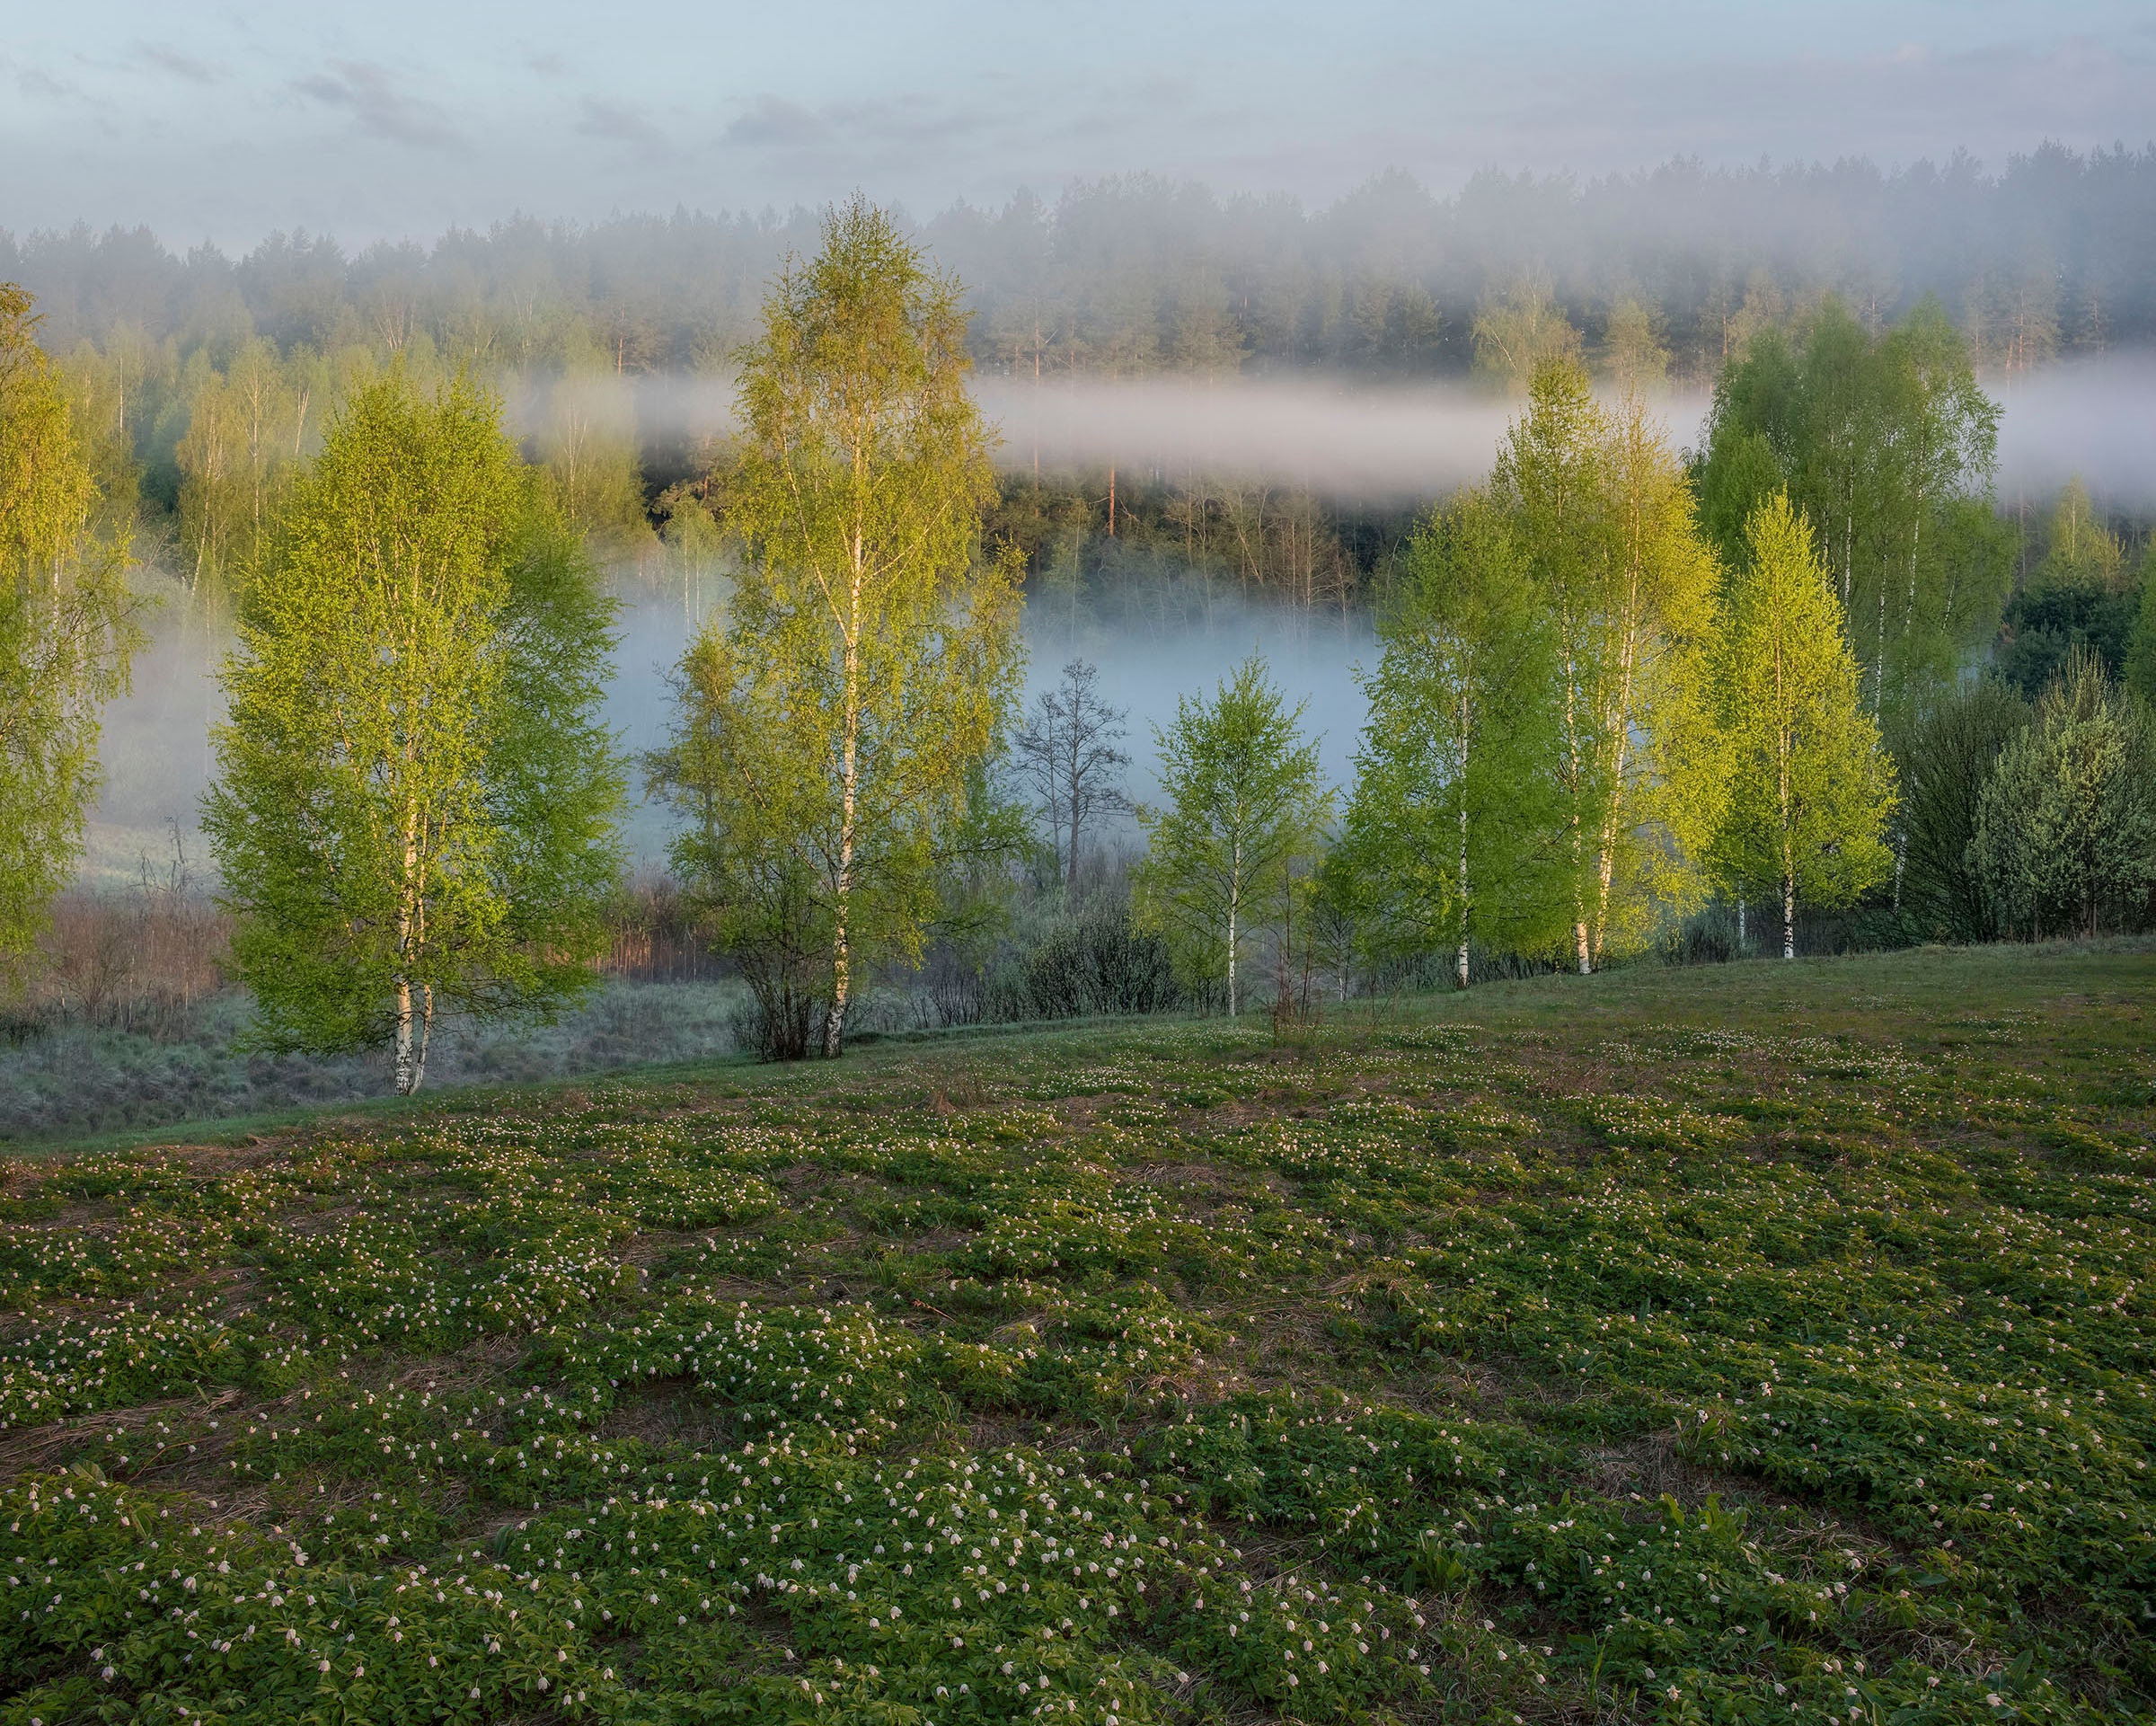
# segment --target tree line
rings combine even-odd
[[[1980,367],[2012,372],[2154,336],[2156,154],[2074,155],[2050,146],[1989,177],[1966,158],[1883,174],[1867,166],[1709,171],[1691,163],[1586,183],[1481,174],[1449,200],[1388,174],[1321,211],[1140,176],[1072,186],[1053,207],[1025,195],[995,210],[959,207],[923,223],[916,236],[964,279],[965,341],[976,367],[1035,382],[1327,368],[1377,376],[1471,376],[1517,397],[1544,359],[1577,357],[1612,390],[1713,380],[1763,332],[1809,328],[1833,308],[1867,339],[1930,306]],[[570,520],[617,560],[694,585],[716,536],[707,503],[731,456],[640,409],[634,382],[656,374],[721,376],[758,326],[763,283],[816,232],[810,213],[624,217],[587,229],[526,220],[349,255],[325,236],[276,235],[236,261],[206,246],[174,255],[145,230],[0,235],[0,276],[33,292],[104,501],[184,580],[222,604],[252,576],[284,489],[314,456],[335,407],[392,366],[428,384],[468,372],[508,394],[526,455],[545,469]],[[1107,475],[1050,482],[1042,495],[1006,498],[1000,529],[1026,545],[1029,574],[1103,563],[1126,535],[1288,597],[1363,597],[1383,564],[1365,518],[1320,497],[1223,474],[1127,479],[1119,512]]]
[[[1075,886],[1086,834],[1125,806],[1123,725],[1082,661],[1021,715],[1022,552],[998,536],[989,431],[969,394],[965,296],[891,215],[859,200],[826,214],[817,252],[779,270],[738,369],[742,438],[719,499],[740,569],[679,662],[672,739],[632,765],[597,720],[614,608],[555,477],[520,452],[481,381],[393,365],[356,383],[328,418],[321,447],[263,506],[259,577],[244,590],[205,818],[266,1044],[303,1050],[389,1046],[402,1090],[420,1084],[437,1015],[549,1014],[588,985],[621,857],[617,824],[633,767],[680,815],[671,858],[686,896],[747,983],[766,1054],[840,1053],[863,980],[994,925],[1041,823],[1065,890]],[[1139,808],[1132,936],[1154,943],[1186,990],[1241,1011],[1256,966],[1289,998],[1320,966],[1445,953],[1465,986],[1474,949],[1589,971],[1643,949],[1710,896],[1766,918],[1790,956],[1799,910],[1885,898],[1922,935],[2089,933],[2145,920],[2156,876],[2156,767],[2146,701],[2156,690],[2156,604],[2144,596],[2113,664],[2089,628],[2008,661],[2037,698],[1976,669],[2014,580],[2013,544],[1988,503],[1996,416],[1952,322],[1931,304],[1878,332],[1831,303],[1791,337],[1764,330],[1722,371],[1704,450],[1681,456],[1636,389],[1609,402],[1573,351],[1543,353],[1490,475],[1419,522],[1385,592],[1355,783],[1340,798],[1260,659],[1183,703],[1157,735],[1162,800]],[[18,959],[74,855],[95,778],[96,718],[141,637],[93,461],[20,289],[0,305],[0,522],[10,561],[0,749],[0,869],[11,887],[0,946]],[[2070,491],[2035,593],[2123,592],[2123,551]]]
[[[1201,185],[1141,174],[1073,184],[1051,204],[1022,191],[997,208],[961,204],[919,223],[915,235],[968,283],[970,350],[984,367],[1094,373],[1320,365],[1402,373],[1466,372],[1476,358],[1478,315],[1513,287],[1535,284],[1595,348],[1623,349],[1648,319],[1683,374],[1705,382],[1775,308],[1836,294],[1876,326],[1934,294],[1968,331],[1980,364],[2026,367],[2057,353],[2145,342],[2156,332],[2156,151],[2075,152],[2050,144],[1990,172],[1964,154],[1887,173],[1865,161],[1715,169],[1688,159],[1591,181],[1483,171],[1447,198],[1394,171],[1318,209],[1286,197],[1218,196]],[[154,344],[266,338],[278,349],[432,349],[454,363],[526,368],[572,338],[625,370],[690,370],[755,337],[764,284],[786,257],[816,243],[815,212],[628,215],[588,226],[526,218],[348,253],[327,236],[278,234],[236,259],[208,244],[173,252],[145,228],[0,235],[0,274],[37,294],[60,350],[132,331]]]

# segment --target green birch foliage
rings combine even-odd
[[[1490,491],[1517,544],[1550,626],[1556,682],[1556,849],[1563,894],[1569,899],[1573,960],[1581,971],[1648,943],[1667,916],[1697,897],[1689,858],[1711,826],[1719,780],[1700,710],[1700,657],[1713,631],[1716,562],[1698,527],[1690,482],[1657,425],[1636,396],[1612,412],[1595,403],[1585,371],[1561,360],[1537,371],[1526,411],[1501,448]]]
[[[686,660],[676,788],[711,823],[676,854],[747,964],[758,941],[814,942],[822,947],[823,1052],[836,1056],[859,969],[882,956],[916,960],[945,885],[947,853],[972,843],[970,788],[1004,732],[1021,663],[1016,557],[982,554],[982,516],[996,498],[988,427],[968,394],[959,284],[932,270],[888,216],[859,199],[826,217],[820,255],[786,268],[765,304],[763,340],[747,353],[739,394],[747,434],[727,515],[747,551],[725,620],[712,624]]]
[[[2040,698],[2030,723],[2005,749],[1982,793],[1971,854],[1992,898],[2001,930],[2028,939],[2072,934],[2094,935],[2145,923],[2156,879],[2156,731],[2147,713],[2118,688],[2092,653],[2080,648]]]
[[[1753,510],[1780,490],[1812,524],[1845,614],[1866,704],[1897,730],[1952,686],[1967,655],[1994,628],[2010,575],[2010,544],[1991,508],[1999,410],[1977,385],[1966,341],[1935,300],[1925,299],[1893,329],[1874,336],[1831,297],[1812,315],[1796,343],[1777,331],[1760,332],[1719,378],[1698,469],[1703,520],[1725,562],[1740,559]]]
[[[1895,803],[1893,768],[1880,744],[1878,723],[1860,706],[1858,669],[1829,574],[1816,555],[1809,526],[1779,493],[1756,508],[1747,527],[1744,561],[1729,581],[1711,672],[1728,779],[1712,862],[1725,884],[1738,890],[1771,889],[1782,902],[1785,958],[1792,955],[1794,914],[1799,903],[1827,908],[1844,907],[1891,872],[1894,858],[1882,836]]]
[[[1289,896],[1306,885],[1333,799],[1322,783],[1316,747],[1301,737],[1302,704],[1289,710],[1260,656],[1253,655],[1217,686],[1213,699],[1183,695],[1172,725],[1155,729],[1165,805],[1138,811],[1150,845],[1135,882],[1138,922],[1165,937],[1180,977],[1191,987],[1222,986],[1231,1014],[1241,1010],[1243,958],[1255,941],[1274,926]]]
[[[1410,541],[1399,585],[1379,620],[1380,665],[1362,681],[1369,707],[1342,837],[1327,862],[1329,875],[1347,883],[1362,946],[1390,958],[1450,948],[1463,959],[1470,939],[1503,951],[1542,952],[1560,946],[1568,917],[1548,868],[1559,723],[1552,633],[1526,576],[1524,556],[1487,492],[1469,491],[1427,521]]]
[[[435,1011],[546,1015],[582,992],[603,940],[602,908],[621,865],[614,823],[624,795],[622,765],[598,715],[614,614],[580,547],[546,504],[499,422],[497,403],[462,381],[429,400],[397,375],[363,389],[335,421],[316,467],[298,487],[265,578],[252,593],[222,675],[228,716],[213,734],[219,768],[203,818],[236,921],[233,960],[257,998],[261,1037],[270,1047],[328,1052],[400,1040],[423,1067],[425,1031]]]
[[[58,376],[37,342],[30,295],[0,282],[0,981],[13,978],[44,926],[52,898],[66,883],[80,855],[85,817],[101,782],[98,756],[102,704],[128,688],[130,659],[144,642],[137,603],[128,594],[125,541],[99,541],[88,529],[98,491]]]

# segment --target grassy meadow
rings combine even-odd
[[[833,1067],[681,1067],[0,1163],[0,1726],[104,1722],[1087,1722],[1677,1720],[1904,1722],[2144,1716],[2156,1702],[2156,946],[2126,943],[1550,977],[1440,999],[1359,1004],[1311,1028],[1172,1019],[872,1044]]]

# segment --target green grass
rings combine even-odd
[[[2122,943],[1550,978],[1354,1011],[1283,1042],[1252,1023],[1173,1021],[875,1044],[837,1067],[673,1068],[2,1164],[0,1726],[80,1721],[1197,1722],[1647,1717],[1845,1722],[2145,1715],[2156,1693],[2152,1270],[2156,1268],[2156,951]]]
[[[310,1110],[347,1109],[379,1102],[391,1092],[390,1065],[382,1051],[340,1056],[272,1055],[246,1046],[252,1010],[246,992],[234,987],[199,1001],[155,1031],[55,1021],[0,1040],[0,1152],[99,1143],[142,1142],[218,1118],[256,1123],[288,1121]],[[738,984],[640,984],[609,978],[553,1025],[447,1025],[432,1040],[428,1078],[437,1089],[533,1083],[621,1067],[631,1061],[705,1059],[733,1046],[729,1022],[742,996]]]

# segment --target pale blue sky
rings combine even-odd
[[[2139,0],[1816,0],[1801,4],[1479,0],[1478,4],[1221,0],[1182,5],[927,0],[907,6],[842,0],[752,7],[684,0],[528,0],[517,6],[396,0],[340,6],[4,1],[0,16],[0,228],[146,222],[171,242],[246,246],[272,228],[330,230],[350,244],[486,223],[517,210],[585,219],[626,209],[735,208],[822,201],[858,186],[925,216],[959,198],[996,203],[1022,183],[1050,198],[1071,178],[1142,169],[1323,202],[1392,165],[1447,191],[1480,166],[1594,174],[1694,154],[1712,163],[1868,155],[1888,166],[1965,147],[1993,165],[2051,137],[2081,147],[2156,138],[2156,5]]]

